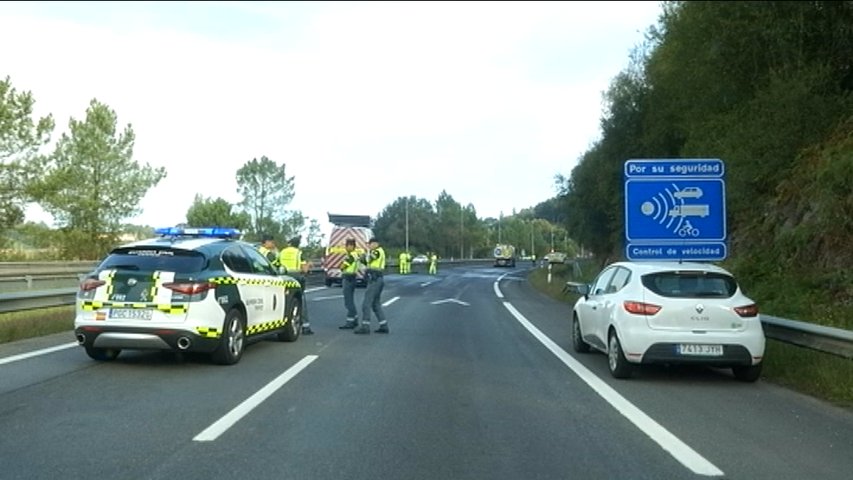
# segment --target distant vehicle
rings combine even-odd
[[[328,288],[334,284],[342,285],[341,266],[346,253],[345,244],[347,238],[354,238],[356,242],[355,254],[362,255],[367,251],[369,241],[373,236],[369,216],[329,214],[329,220],[333,226],[323,260],[323,269],[325,273],[325,284]],[[366,281],[363,272],[359,271],[356,278],[356,286],[366,286]]]
[[[695,364],[732,369],[734,376],[740,380],[754,383],[760,376],[765,348],[765,338],[756,303],[744,294],[732,274],[720,267],[705,263],[645,262],[616,262],[606,267],[591,284],[578,286],[577,290],[582,296],[574,305],[571,323],[573,349],[581,354],[593,348],[607,354],[609,371],[616,378],[628,378],[635,367],[641,364]]]
[[[551,252],[546,254],[545,258],[549,264],[563,264],[566,262],[567,254],[562,252]]]
[[[416,256],[412,259],[412,263],[415,264],[424,264],[428,263],[428,259],[426,255],[421,254]]]
[[[311,273],[315,273],[324,272],[323,265],[323,259],[314,258],[307,260],[308,266],[308,271]]]
[[[669,216],[676,217],[696,216],[705,217],[709,215],[709,205],[678,205],[669,210]]]
[[[516,261],[516,254],[514,246],[506,244],[499,244],[494,249],[493,253],[495,261],[494,266],[515,267]]]
[[[697,198],[695,199],[702,198],[703,192],[700,188],[696,187],[687,187],[674,193],[674,197],[681,199],[688,198]]]
[[[240,232],[234,229],[173,227],[155,230],[159,237],[126,244],[112,250],[93,272],[82,280],[77,294],[74,330],[78,342],[92,359],[103,361],[115,360],[123,349],[208,353],[216,364],[235,364],[240,360],[248,341],[273,334],[281,341],[293,342],[300,336],[302,325],[302,291],[296,279],[279,273],[251,244],[237,240]]]

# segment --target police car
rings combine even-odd
[[[209,353],[216,364],[234,364],[239,361],[249,340],[273,334],[282,342],[296,341],[301,333],[303,292],[297,279],[281,274],[251,245],[239,240],[240,232],[234,229],[212,227],[208,228],[167,228],[154,230],[159,237],[135,242],[115,248],[81,283],[77,296],[74,329],[77,340],[91,358],[105,361],[115,359],[123,349]]]

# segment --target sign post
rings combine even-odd
[[[658,260],[717,261],[725,259],[727,255],[724,164],[720,159],[634,159],[624,162],[626,258],[630,260]]]

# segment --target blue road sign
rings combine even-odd
[[[726,227],[724,165],[719,159],[668,159],[664,160],[629,160],[625,162],[625,222],[626,256],[629,260],[723,260],[726,256]]]
[[[701,243],[691,243],[687,244],[677,243],[660,243],[656,244],[648,243],[638,243],[628,244],[626,248],[626,258],[633,260],[679,260],[692,261],[722,259],[726,257],[726,244],[722,242],[714,242],[708,243],[705,242]]]

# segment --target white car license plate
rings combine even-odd
[[[678,344],[678,353],[682,355],[707,356],[723,356],[723,345],[693,344]]]
[[[114,319],[146,320],[151,320],[153,310],[147,309],[116,308],[112,308],[110,311],[109,318]]]

